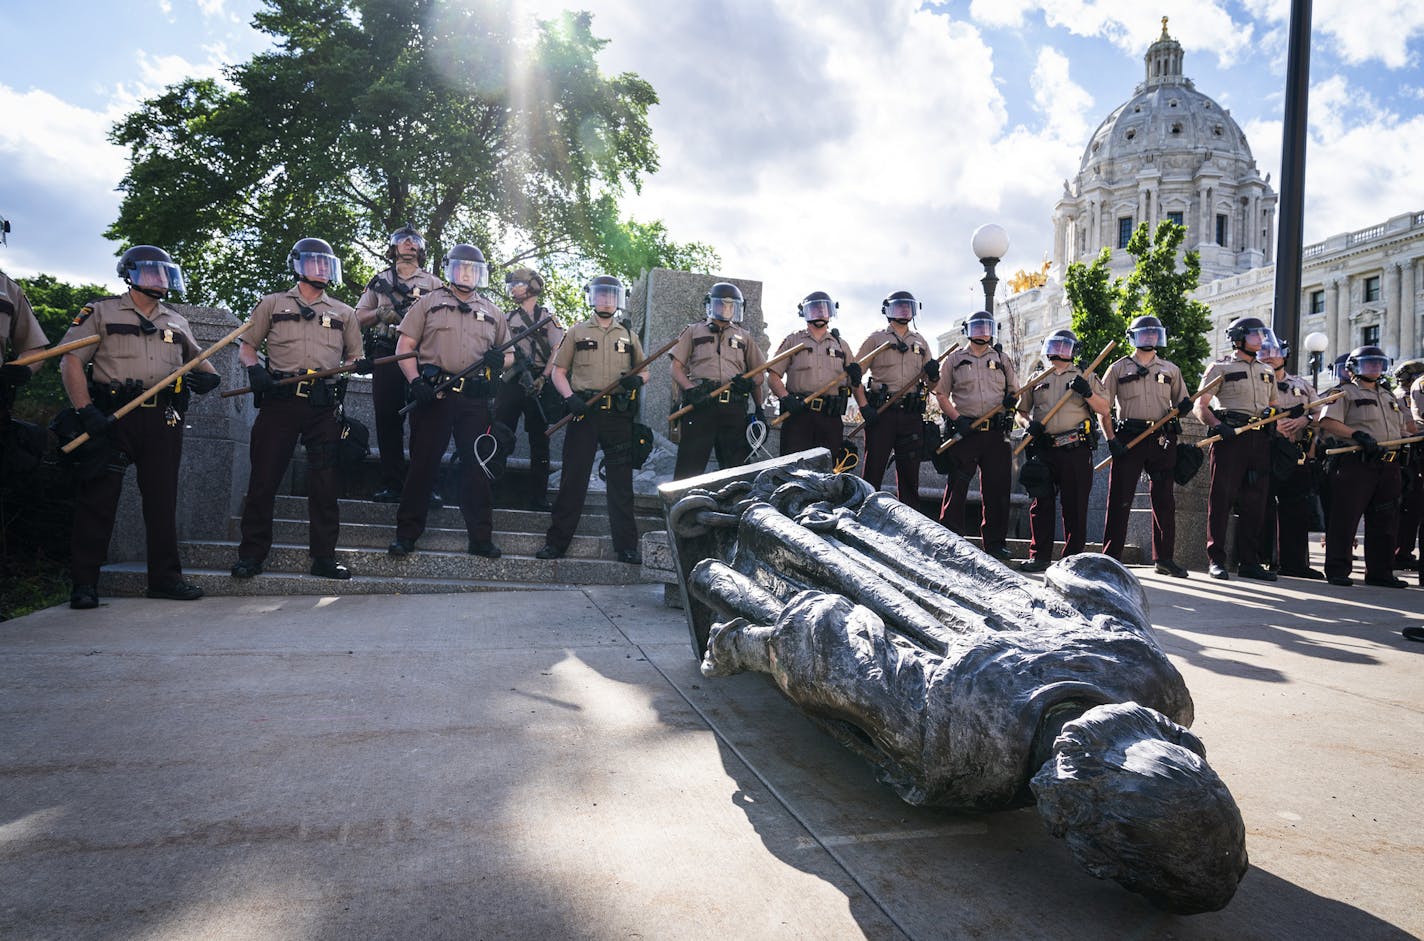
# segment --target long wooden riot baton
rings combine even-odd
[[[1377,446],[1383,449],[1394,450],[1409,444],[1424,442],[1424,435],[1415,435],[1417,436],[1381,441],[1377,442]],[[1326,449],[1326,456],[1356,452],[1363,449],[1362,445],[1356,444],[1355,445]]]
[[[1269,417],[1255,419],[1235,429],[1235,434],[1258,429],[1267,426],[1288,416],[1288,410],[1282,410]],[[1342,389],[1303,405],[1303,409],[1307,412],[1317,407],[1331,403],[1345,395],[1345,390]],[[1196,443],[1198,447],[1205,447],[1223,440],[1220,434],[1207,437]]]
[[[845,372],[831,380],[815,391],[805,397],[804,402],[806,404],[821,398],[832,389],[841,385],[845,378]],[[879,346],[853,363],[864,368],[874,357],[892,345],[892,341],[887,340]],[[789,411],[779,415],[770,422],[771,427],[778,427],[787,420],[793,413]]]
[[[807,348],[805,343],[800,343],[788,349],[762,364],[748,370],[741,374],[741,378],[749,379],[803,350]],[[681,417],[694,409],[694,405],[685,405],[669,415],[668,420],[670,425],[674,423]],[[730,380],[708,393],[708,399],[717,396],[731,388],[732,382]]]
[[[1173,408],[1127,444],[1126,449],[1129,450],[1152,435],[1163,426],[1176,418],[1180,418],[1180,413],[1177,409]],[[1214,392],[1224,383],[1224,375],[1218,377],[1206,386],[1202,388],[1190,397],[1190,401],[1194,403],[1197,399]],[[1104,460],[1095,465],[1094,470],[1101,470],[1112,462],[1113,457],[1110,453]]]
[[[625,375],[634,375],[646,368],[652,363],[670,351],[678,342],[680,334],[667,341],[653,353],[631,367]],[[621,377],[597,392],[586,404],[590,405],[611,394],[620,387]],[[548,427],[545,432],[546,437],[550,437],[576,417],[571,412]]]
[[[979,431],[988,430],[988,422],[1005,409],[1005,405],[1001,402],[974,422],[972,428]],[[1030,388],[1047,377],[1052,371],[1051,366],[1033,377],[1023,384],[1015,397],[1021,400],[1022,392]],[[955,436],[941,444],[936,451],[937,454],[942,453],[963,440],[963,436]]]
[[[99,343],[101,338],[98,334],[52,347],[35,350],[20,356],[4,365],[27,366],[92,345]]]
[[[1117,345],[1116,341],[1110,341],[1083,372],[1085,378],[1093,376],[1101,363]],[[1072,396],[1077,394],[1070,389],[1066,391],[1050,409],[1043,419],[1042,424],[1046,425],[1069,400]],[[1022,441],[1015,448],[1012,453],[1015,457],[1022,453],[1034,439],[1034,436],[1025,435]]]
[[[546,314],[526,329],[515,335],[503,344],[491,348],[488,352],[502,353],[514,348],[517,344],[532,335],[554,319],[552,314]],[[435,394],[438,395],[448,390],[463,379],[484,366],[482,356],[463,369],[435,387]],[[405,417],[421,403],[412,401],[400,409],[398,414]]]
[[[276,381],[275,385],[280,386],[295,384],[307,381],[321,379],[340,374],[352,372],[355,368],[353,363],[328,369],[290,376]],[[408,352],[378,358],[370,361],[373,367],[412,358],[419,354],[413,350]],[[228,398],[252,392],[251,386],[237,389],[228,390],[221,393],[221,398]]]
[[[139,407],[206,360],[224,347],[236,340],[252,326],[254,321],[249,319],[202,352],[156,383],[139,396],[113,412],[112,419],[116,421]],[[90,433],[84,432],[60,448],[63,453],[70,453],[90,439]]]
[[[883,404],[877,408],[879,412],[891,407],[912,390],[920,383],[920,373],[915,378],[903,386]],[[941,364],[953,353],[960,348],[960,343],[955,343],[934,359]],[[848,440],[865,430],[867,425],[863,420],[844,436]]]

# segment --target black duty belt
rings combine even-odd
[[[836,415],[843,415],[848,401],[848,395],[843,393],[834,395],[825,395],[805,403],[806,410],[815,413],[824,413]]]
[[[448,382],[452,383],[444,391],[448,393],[457,394],[473,398],[486,399],[492,396],[493,388],[489,378],[490,373],[488,369],[480,369],[456,379],[454,374],[447,373],[442,371],[431,381],[436,388]]]
[[[1240,427],[1252,421],[1256,416],[1249,412],[1236,410],[1217,410],[1215,413],[1220,420],[1234,427]]]
[[[632,410],[637,397],[637,390],[621,390],[604,396],[599,401],[590,405],[588,410],[593,411],[627,412]],[[597,395],[597,390],[574,390],[574,394],[582,398],[587,402]]]
[[[91,383],[88,388],[93,404],[108,415],[144,394],[146,387],[137,381],[127,381],[104,384]],[[170,387],[161,390],[141,404],[139,408],[156,408],[174,405],[182,410],[186,408],[188,397],[187,393],[177,393]]]

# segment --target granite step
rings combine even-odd
[[[337,502],[343,529],[346,524],[394,525],[396,506],[364,500],[343,499]],[[515,532],[544,534],[550,525],[550,514],[545,512],[495,507],[493,511],[493,528],[498,533]],[[576,532],[587,536],[609,536],[610,528],[605,504],[586,504]],[[274,518],[301,521],[308,520],[307,500],[303,496],[279,495],[274,506]],[[426,527],[434,529],[464,530],[464,522],[457,505],[449,505],[430,511]],[[665,517],[660,510],[655,511],[635,505],[635,521],[640,532],[665,528]]]
[[[338,542],[342,548],[363,548],[385,550],[396,537],[395,523],[355,523],[342,520]],[[546,542],[542,527],[537,533],[496,529],[493,539],[505,554],[520,556],[534,556]],[[420,536],[419,547],[423,550],[465,553],[468,543],[467,531],[462,525],[457,528],[429,528]],[[576,535],[568,547],[568,558],[613,560],[614,554],[611,536]],[[304,519],[276,519],[273,526],[274,542],[299,546],[308,544],[309,525]],[[240,540],[240,518],[234,517],[229,521],[229,537],[236,542]]]
[[[194,569],[184,570],[184,578],[204,589],[208,596],[228,596],[310,595],[315,596],[378,594],[382,595],[456,593],[529,590],[531,586],[524,582],[491,580],[356,576],[348,580],[337,581],[289,572],[265,572],[256,578],[245,580],[233,579],[227,569]],[[144,595],[147,587],[146,563],[140,562],[106,565],[100,574],[99,589],[101,597]],[[539,590],[578,591],[581,586],[564,583],[540,583]]]

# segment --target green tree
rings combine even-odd
[[[192,78],[173,85],[118,123],[110,136],[131,154],[120,213],[107,235],[125,243],[148,242],[168,248],[188,272],[192,301],[245,309],[285,279],[289,247],[303,235],[327,238],[343,258],[348,296],[357,292],[381,257],[388,232],[408,222],[424,231],[435,267],[447,246],[462,241],[482,246],[497,265],[523,263],[564,269],[586,263],[633,278],[641,266],[716,256],[706,246],[672,244],[659,224],[622,219],[617,200],[659,166],[646,115],[658,98],[651,85],[633,73],[605,77],[596,61],[607,40],[594,36],[590,14],[579,13],[530,24],[518,5],[488,0],[267,0],[253,24],[276,40],[276,48],[229,69],[223,82]]]
[[[1072,309],[1071,328],[1081,344],[1083,363],[1091,362],[1109,342],[1117,341],[1119,353],[1124,341],[1125,331],[1125,319],[1114,309],[1119,297],[1121,279],[1112,279],[1110,272],[1111,249],[1104,248],[1098,257],[1089,265],[1078,262],[1071,264],[1065,274],[1064,285]],[[1107,363],[1117,358],[1110,354]]]
[[[1187,296],[1198,287],[1200,278],[1200,256],[1196,251],[1185,251],[1179,271],[1177,253],[1186,233],[1185,227],[1165,219],[1157,227],[1155,237],[1150,236],[1146,222],[1139,225],[1128,242],[1127,250],[1136,260],[1134,269],[1120,286],[1119,314],[1126,323],[1142,315],[1156,316],[1167,330],[1169,341],[1164,356],[1181,369],[1188,391],[1197,388],[1211,349],[1208,339],[1211,328],[1210,309],[1204,304]]]
[[[63,337],[80,308],[91,300],[107,296],[112,292],[100,285],[71,285],[45,273],[33,277],[16,279],[24,291],[50,344],[55,344]],[[58,411],[69,404],[60,379],[57,359],[47,360],[38,373],[20,390],[15,407],[15,416],[44,425]]]

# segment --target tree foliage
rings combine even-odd
[[[480,245],[495,264],[525,263],[570,269],[593,265],[632,278],[648,265],[716,259],[707,246],[673,244],[659,223],[637,223],[619,216],[619,197],[659,167],[646,115],[658,99],[652,86],[635,74],[603,75],[596,58],[608,41],[594,35],[586,12],[530,24],[517,5],[490,0],[266,0],[253,25],[273,37],[276,47],[226,71],[225,80],[191,79],[176,83],[119,122],[110,136],[131,154],[119,216],[107,234],[125,243],[149,242],[169,249],[189,274],[191,301],[245,309],[285,279],[287,250],[301,236],[324,237],[342,255],[347,290],[356,293],[382,257],[388,232],[409,222],[424,232],[435,268],[448,246],[461,241]]]
[[[1071,328],[1081,343],[1082,357],[1085,363],[1090,361],[1110,342],[1117,341],[1119,351],[1123,344],[1125,329],[1124,317],[1113,309],[1119,297],[1121,279],[1111,279],[1109,267],[1112,252],[1106,247],[1091,265],[1076,263],[1070,265],[1065,276],[1065,290],[1072,308]],[[1116,358],[1110,355],[1109,362]]]

